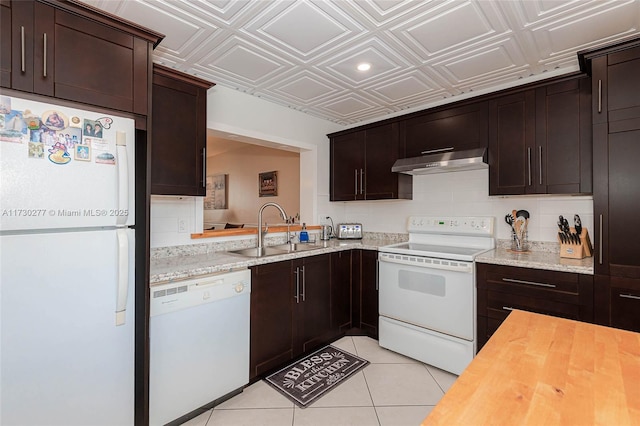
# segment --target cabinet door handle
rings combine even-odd
[[[531,148],[527,148],[528,164],[528,186],[530,186],[532,185],[531,166]]]
[[[640,296],[633,295],[629,294],[619,294],[620,297],[623,298],[638,300],[640,300]]]
[[[296,277],[296,290],[294,298],[295,298],[297,304],[298,303],[299,303],[299,280],[299,267],[296,267],[296,269],[294,273]]]
[[[602,265],[603,263],[603,216],[601,213],[599,216],[599,264]]]
[[[541,185],[543,184],[542,173],[542,146],[539,146],[539,184]]]
[[[362,196],[363,192],[363,176],[364,174],[363,169],[360,169],[360,193]]]
[[[512,283],[531,285],[542,287],[552,288],[556,288],[556,285],[552,284],[541,283],[529,281],[519,280],[518,279],[502,278],[502,281]]]
[[[376,291],[379,291],[379,267],[380,263],[379,259],[376,259]]]
[[[47,33],[44,33],[43,36],[43,77],[46,78],[47,76]]]
[[[598,113],[601,113],[602,111],[602,80],[598,80]]]
[[[502,309],[508,311],[512,311],[516,308],[504,306],[503,305]]]
[[[24,26],[21,26],[21,72],[25,73],[25,31]]]
[[[422,156],[423,155],[441,152],[451,151],[455,148],[453,147],[448,147],[446,148],[436,149],[424,151],[421,152]]]
[[[302,276],[302,293],[301,291],[302,302],[305,302],[306,298],[306,281],[305,270],[305,266],[303,266],[300,268],[300,272]]]
[[[355,172],[355,176],[354,183],[355,189],[354,194],[357,195],[358,193],[358,170],[356,169],[353,171]]]
[[[202,179],[202,187],[205,188],[206,188],[206,148],[203,148],[202,151],[203,160]]]

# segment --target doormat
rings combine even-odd
[[[304,358],[268,376],[265,380],[271,385],[299,406],[304,408],[344,381],[352,375],[370,363],[368,361],[329,345]]]

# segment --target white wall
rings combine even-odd
[[[207,170],[209,175],[222,174],[228,174],[227,192],[228,196],[228,209],[204,210],[204,217],[205,226],[210,223],[240,223],[257,227],[257,214],[261,205],[267,202],[277,202],[291,218],[300,212],[300,157],[298,153],[274,149],[253,145],[247,145],[243,148],[223,153],[207,158]],[[277,196],[259,197],[258,188],[258,176],[260,172],[277,171]],[[263,220],[269,224],[282,223],[283,221],[276,209],[264,209]]]
[[[275,142],[300,148],[300,204],[302,220],[308,223],[326,223],[325,216],[331,216],[335,223],[349,221],[362,222],[365,231],[406,232],[406,218],[410,215],[449,215],[453,216],[484,215],[496,217],[497,238],[508,240],[510,229],[504,222],[504,216],[513,209],[526,209],[531,213],[529,239],[533,241],[557,241],[557,216],[561,214],[572,222],[573,214],[579,213],[584,225],[593,235],[593,197],[542,196],[512,197],[488,197],[488,170],[447,173],[414,177],[413,201],[329,202],[329,144],[326,134],[344,129],[339,125],[226,88],[216,86],[209,91],[208,104],[208,128]],[[152,247],[194,243],[177,230],[177,214],[194,217],[192,232],[200,232],[202,217],[198,218],[197,200],[186,199],[174,201],[152,202]]]

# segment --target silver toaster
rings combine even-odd
[[[338,239],[363,239],[362,224],[358,223],[344,223],[338,224],[336,233]]]

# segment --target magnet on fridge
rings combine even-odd
[[[44,145],[43,143],[35,142],[31,142],[31,140],[28,144],[28,156],[29,158],[33,158],[44,159]]]
[[[82,123],[82,121],[79,117],[75,116],[72,116],[69,121],[69,127],[80,128]]]
[[[42,122],[48,129],[59,131],[65,129],[68,125],[69,121],[66,115],[61,112],[53,110],[49,110],[42,114]]]
[[[103,129],[110,129],[113,122],[113,119],[109,117],[102,117],[95,120],[95,121],[101,125]]]
[[[58,142],[49,150],[49,154],[50,153],[48,157],[51,162],[55,164],[62,165],[69,163],[71,160],[70,156],[65,145],[59,142]]]
[[[83,161],[91,161],[91,147],[88,145],[76,144],[78,145],[75,145],[74,155],[74,159],[76,160]]]

